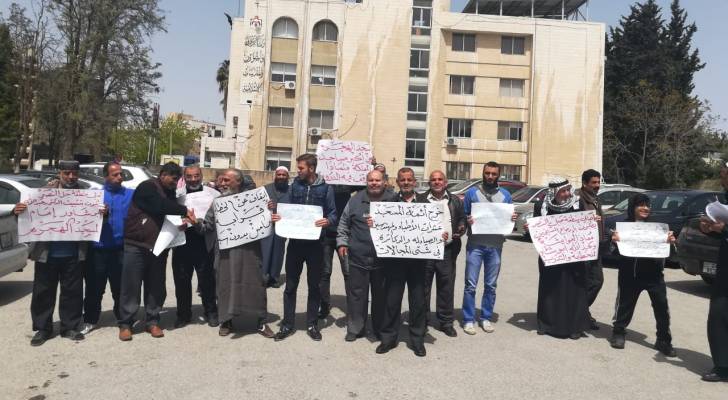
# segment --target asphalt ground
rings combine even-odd
[[[431,328],[427,337],[427,357],[418,359],[406,345],[406,325],[402,331],[399,347],[384,355],[375,354],[376,342],[369,338],[350,343],[344,341],[345,329],[343,280],[337,263],[332,278],[333,311],[322,327],[323,341],[314,343],[305,333],[304,324],[306,283],[299,285],[296,334],[280,343],[255,334],[253,318],[235,320],[236,333],[224,338],[198,318],[202,312],[199,297],[194,296],[194,323],[178,330],[171,329],[175,319],[174,287],[168,265],[168,295],[162,322],[166,336],[158,340],[145,333],[136,333],[132,342],[119,342],[114,322],[111,297],[107,289],[100,326],[82,342],[55,337],[39,348],[28,345],[32,334],[29,310],[33,271],[32,263],[23,271],[0,279],[0,348],[0,399],[121,399],[132,398],[171,399],[479,399],[728,399],[728,384],[703,383],[699,377],[712,366],[706,335],[709,289],[702,281],[679,270],[666,270],[672,332],[678,356],[669,360],[654,350],[655,324],[647,293],[643,293],[628,332],[626,349],[617,351],[609,346],[610,326],[616,295],[617,270],[605,268],[605,284],[592,310],[602,328],[577,341],[537,335],[535,318],[538,274],[536,253],[531,243],[512,239],[505,244],[497,295],[495,332],[467,336],[457,325],[458,337],[450,338]],[[269,314],[275,331],[282,315],[282,288],[268,291]],[[455,305],[460,319],[465,257],[461,252],[458,263]],[[477,297],[482,291],[482,277]]]

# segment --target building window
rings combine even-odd
[[[408,120],[426,120],[427,106],[427,93],[418,92],[414,92],[410,91],[408,95]]]
[[[450,94],[465,95],[474,95],[474,81],[475,77],[471,76],[465,76],[451,75],[450,78]]]
[[[284,17],[285,18],[279,18],[274,24],[272,30],[272,36],[278,38],[285,38],[296,39],[298,36],[298,28],[297,24],[293,19]]]
[[[458,138],[471,138],[471,133],[473,120],[467,119],[448,119],[447,137]]]
[[[321,21],[316,24],[313,29],[313,40],[318,41],[326,41],[337,42],[338,30],[335,24],[330,21]]]
[[[290,148],[266,148],[266,152],[265,171],[275,171],[279,166],[284,166],[290,170],[291,162],[291,155],[292,153]]]
[[[501,53],[511,55],[525,55],[525,37],[501,36]]]
[[[268,115],[268,127],[281,127],[292,128],[293,126],[294,109],[292,108],[270,107]]]
[[[336,86],[336,66],[327,66],[311,65],[311,85]]]
[[[282,83],[288,81],[296,81],[296,64],[284,63],[271,63],[271,82],[277,82]]]
[[[475,34],[452,33],[452,51],[471,52],[475,52]]]
[[[213,137],[218,138],[219,138],[223,137],[223,133],[221,129],[214,129]]]
[[[309,128],[333,129],[334,111],[332,110],[309,110],[309,120],[308,124]]]
[[[431,2],[428,7],[419,6],[415,5],[413,8],[412,26],[411,33],[415,35],[422,35],[429,36],[431,32],[431,15],[432,13]]]
[[[421,70],[429,70],[429,50],[425,49],[411,49],[410,65],[410,69]]]
[[[500,164],[500,178],[505,179],[519,181],[521,180],[521,166],[516,165],[512,165]]]
[[[406,136],[405,162],[405,166],[424,166],[425,156],[426,133],[424,129],[407,129]]]
[[[503,140],[522,141],[523,122],[518,122],[498,121],[498,140]]]
[[[501,78],[500,81],[500,97],[523,97],[524,89],[524,80],[520,79],[505,79]]]
[[[455,180],[466,180],[470,179],[471,163],[457,162],[446,162],[446,175],[448,179]]]

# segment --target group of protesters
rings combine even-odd
[[[513,203],[509,192],[499,186],[500,167],[495,161],[484,164],[482,183],[469,189],[462,199],[448,191],[448,176],[438,169],[429,174],[429,189],[423,193],[415,192],[417,181],[413,169],[403,166],[396,173],[397,192],[389,184],[385,166],[377,163],[366,177],[366,187],[330,185],[317,172],[317,156],[307,153],[296,158],[297,177],[291,182],[287,167],[276,168],[274,182],[265,186],[273,225],[286,218],[276,211],[281,203],[320,206],[323,214],[314,224],[322,230],[318,240],[287,239],[275,234],[237,247],[222,249],[218,246],[214,208],[199,216],[183,204],[185,195],[205,191],[216,197],[230,196],[256,188],[252,179],[235,168],[220,172],[211,187],[204,184],[199,166],[162,165],[159,175],[142,183],[134,190],[122,186],[122,166],[111,161],[102,168],[105,177],[102,233],[99,242],[34,242],[29,255],[35,262],[31,314],[35,333],[30,344],[38,347],[53,336],[52,318],[59,284],[60,336],[78,341],[98,326],[102,298],[108,280],[114,303],[113,311],[122,341],[131,341],[144,286],[145,330],[155,338],[165,336],[159,318],[166,296],[166,263],[170,250],[177,306],[174,327],[179,329],[192,322],[192,275],[196,273],[205,321],[223,337],[234,332],[233,318],[254,316],[258,333],[279,342],[294,334],[297,292],[305,264],[307,285],[306,332],[315,342],[322,339],[319,322],[329,317],[332,304],[330,286],[335,253],[343,274],[346,299],[346,342],[371,335],[380,341],[375,353],[384,354],[398,345],[403,295],[406,286],[409,305],[409,348],[418,356],[426,356],[425,337],[429,325],[454,338],[456,261],[467,235],[461,329],[469,335],[495,332],[494,308],[505,235],[472,233],[474,203]],[[576,340],[600,326],[588,311],[603,285],[602,263],[600,259],[548,267],[539,259],[537,333]],[[373,219],[370,210],[372,202],[436,203],[443,206],[443,259],[389,258],[378,257],[372,238]],[[619,256],[618,288],[611,344],[617,350],[625,347],[625,329],[630,322],[640,293],[646,290],[651,298],[657,327],[656,349],[668,357],[675,357],[669,326],[670,319],[663,273],[664,259]],[[602,176],[596,170],[586,170],[578,192],[566,178],[554,178],[549,184],[545,198],[534,205],[534,217],[593,210],[599,231],[599,253],[618,252],[619,232],[605,230],[601,204],[597,196]],[[704,232],[722,236],[717,280],[711,300],[708,329],[715,369],[703,377],[710,381],[728,381],[728,265],[728,229],[723,223],[704,218],[700,226]],[[186,244],[155,254],[152,250],[167,216],[181,216]],[[279,330],[275,334],[268,324],[267,294],[283,284],[284,311]],[[650,197],[640,193],[629,200],[627,221],[633,222],[650,221]],[[55,188],[78,189],[78,162],[61,160]],[[484,288],[479,315],[474,302],[481,268]],[[433,280],[435,284],[435,319],[429,320]],[[728,191],[728,163],[721,169],[721,182]],[[16,216],[28,209],[22,201],[14,207]],[[669,243],[676,241],[672,231],[664,239]],[[285,265],[285,281],[280,273]]]

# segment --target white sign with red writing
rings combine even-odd
[[[18,216],[18,242],[57,241],[96,241],[100,239],[103,217],[100,211],[103,207],[104,192],[99,190],[65,189],[42,188],[30,190],[26,198],[20,200],[27,205],[27,210]]]
[[[349,141],[327,140],[319,140],[317,147],[317,156],[318,160],[317,173],[323,176],[327,184],[362,186],[366,185],[366,175],[372,168],[371,162],[372,156],[371,146],[367,142]]]
[[[528,228],[533,243],[541,258],[546,266],[551,266],[568,263],[594,260],[598,259],[599,235],[595,211],[590,211],[550,215],[528,219]]]

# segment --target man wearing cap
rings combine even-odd
[[[284,258],[286,238],[273,234],[261,240],[263,271],[265,282],[267,287],[280,287],[279,280]],[[275,175],[274,182],[264,186],[264,187],[270,199],[269,207],[273,213],[277,204],[289,202],[289,171],[287,167],[283,166],[279,166],[275,171]]]
[[[83,300],[83,264],[86,259],[88,242],[68,241],[55,241],[51,242],[35,242],[31,245],[29,258],[35,262],[33,287],[31,303],[31,315],[35,334],[29,343],[33,346],[39,346],[52,337],[53,327],[53,314],[55,307],[57,289],[60,284],[59,311],[61,336],[73,340],[83,340],[84,336],[80,331],[82,322]],[[78,181],[79,165],[78,161],[59,161],[59,178],[49,183],[48,188],[69,189],[79,189]],[[20,202],[14,207],[13,214],[18,215],[27,210],[27,204]]]

